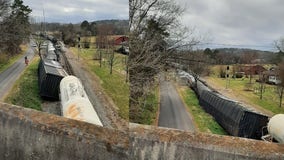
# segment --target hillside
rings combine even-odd
[[[252,58],[256,61],[251,63],[274,63],[275,59],[275,58],[277,55],[276,53],[268,51],[257,50],[244,48],[219,48],[215,49],[212,49],[212,51],[214,51],[218,53],[219,57],[216,58],[218,58],[227,57],[223,59],[226,61],[222,63],[227,64],[231,64],[242,63],[242,60],[246,59],[246,55],[248,55],[249,54],[254,56],[254,58]]]

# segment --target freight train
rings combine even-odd
[[[40,96],[45,99],[50,100],[61,100],[61,104],[62,115],[65,117],[87,122],[101,126],[103,126],[99,118],[83,87],[79,79],[74,76],[69,76],[69,75],[60,62],[60,55],[58,50],[54,47],[57,40],[51,36],[47,36],[44,38],[48,39],[40,46],[40,60],[38,68],[39,92]],[[58,95],[61,90],[61,97]],[[61,81],[64,80],[61,85]]]
[[[268,126],[267,124],[268,133],[270,133],[262,137],[263,140],[266,140],[267,136],[269,139],[267,140],[271,141],[276,140],[278,142],[283,144],[284,142],[284,122],[283,124],[284,118],[284,114],[278,114],[274,116],[269,120]]]
[[[212,115],[215,119],[226,131],[229,135],[235,136],[256,139],[260,139],[268,131],[262,131],[267,125],[269,120],[268,116],[248,109],[240,103],[226,97],[209,88],[203,81],[199,79],[195,80],[192,79],[193,76],[188,76],[188,82],[190,86],[196,93],[199,100],[200,106],[208,113]],[[183,71],[184,72],[182,75],[186,76],[190,74]]]
[[[268,116],[249,110],[237,102],[227,98],[213,91],[207,89],[203,89],[198,85],[203,85],[203,83],[198,83],[197,86],[199,86],[197,92],[199,96],[199,101],[204,110],[213,116],[220,125],[231,135],[241,137],[257,139],[261,139],[262,135],[262,128],[266,126],[268,122]]]
[[[52,100],[59,100],[58,92],[59,88],[59,84],[62,78],[63,78],[68,75],[68,74],[59,62],[58,60],[59,55],[55,52],[55,49],[51,41],[47,41],[42,44],[40,52],[40,61],[38,67],[38,71],[39,89],[39,93],[42,98]]]
[[[61,80],[60,85],[60,92],[62,111],[62,115],[65,117],[75,119],[102,126],[102,124],[97,114],[88,98],[88,97],[81,82],[77,77],[73,76],[67,76]]]

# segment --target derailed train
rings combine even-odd
[[[59,90],[61,93],[61,105],[62,115],[65,117],[87,122],[101,126],[103,126],[99,118],[83,87],[78,78],[69,75],[63,67],[59,61],[60,56],[54,45],[55,40],[50,36],[48,36],[46,41],[42,44],[40,54],[40,61],[38,67],[39,92],[41,97],[50,100],[59,100]],[[64,79],[63,84],[60,82]],[[61,83],[61,89],[59,87]]]
[[[81,82],[77,77],[73,76],[67,76],[61,80],[60,85],[60,90],[61,94],[60,95],[61,99],[62,113],[65,117],[79,120],[95,124],[101,126],[103,126],[97,114],[88,98],[88,97]]]
[[[227,98],[221,95],[207,87],[202,81],[198,80],[196,81],[191,81],[191,88],[195,91],[199,98],[199,102],[205,111],[212,115],[219,124],[231,135],[241,137],[256,139],[261,139],[264,133],[262,129],[266,127],[269,120],[268,116],[264,115],[248,109],[237,102]]]
[[[68,74],[62,66],[58,61],[59,57],[58,53],[56,53],[53,43],[49,41],[45,41],[40,48],[41,48],[40,55],[40,60],[38,68],[39,89],[39,93],[42,98],[54,100],[58,100],[59,98],[58,94],[59,86],[61,79],[68,75]]]

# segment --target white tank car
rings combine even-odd
[[[284,143],[284,114],[278,114],[274,116],[269,120],[268,124],[268,128],[267,128],[270,135],[280,143]]]
[[[73,76],[66,76],[61,80],[60,85],[60,90],[61,94],[60,95],[61,99],[62,115],[65,117],[78,120],[87,122],[101,126],[103,126],[97,114],[88,98],[88,97],[81,82],[77,77]]]

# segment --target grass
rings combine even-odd
[[[215,134],[223,135],[227,135],[226,131],[219,125],[211,115],[207,113],[200,107],[198,99],[196,96],[196,94],[190,89],[186,87],[182,87],[184,88],[180,88],[179,91],[190,112],[193,117],[194,121],[197,126],[198,130],[201,132],[209,132]]]
[[[275,114],[284,113],[284,104],[282,108],[279,107],[279,99],[278,95],[275,90],[277,90],[275,85],[271,85],[265,84],[265,92],[263,93],[263,97],[262,101],[260,98],[260,94],[258,90],[259,86],[259,83],[255,82],[255,79],[252,79],[252,84],[250,90],[248,91],[246,86],[249,82],[249,81],[248,77],[244,79],[230,79],[230,82],[228,88],[232,90],[232,92],[237,93],[241,97],[245,98],[246,100],[252,104],[258,105],[259,106],[274,113]],[[213,77],[209,77],[208,80],[213,81],[217,84],[224,87],[225,89],[226,81],[226,80],[221,78]]]
[[[41,100],[39,94],[37,73],[37,69],[39,61],[39,57],[35,57],[33,61],[29,64],[24,72],[21,76],[16,82],[11,91],[7,96],[4,101],[4,102],[9,103],[16,105],[17,105],[38,110],[42,110],[41,107]]]
[[[22,55],[26,52],[27,48],[27,46],[23,45],[21,45],[21,49],[23,50],[22,53],[16,55],[11,57],[9,57],[4,54],[0,53],[0,73],[7,69],[8,68],[15,63],[18,59],[22,57]]]
[[[123,65],[122,60],[121,61],[117,61],[117,63],[114,67],[113,73],[111,75],[110,72],[109,66],[107,62],[108,61],[104,61],[102,67],[99,66],[99,61],[97,61],[93,60],[94,56],[94,55],[98,55],[97,50],[92,48],[90,49],[81,49],[79,55],[79,57],[83,60],[86,65],[88,70],[91,72],[95,73],[100,79],[100,83],[104,90],[112,99],[116,105],[119,109],[118,114],[123,118],[128,120],[129,116],[129,87],[127,83],[125,81],[125,75],[121,72],[121,68],[123,68]],[[72,52],[78,55],[78,49],[76,48],[71,48]],[[115,55],[117,59],[124,59],[123,55],[115,54]],[[106,59],[106,56],[103,52],[103,58]]]
[[[146,98],[146,102],[144,104],[141,108],[142,109],[142,113],[140,117],[140,124],[153,125],[155,121],[156,121],[159,101],[159,88],[158,86],[153,89]]]

